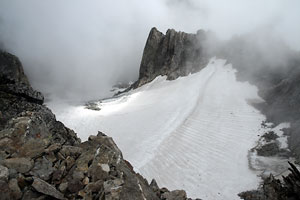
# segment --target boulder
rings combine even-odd
[[[43,158],[39,158],[35,160],[34,166],[30,172],[31,175],[38,177],[46,181],[50,179],[50,177],[54,171],[54,168],[52,167],[53,163],[48,160],[44,157]]]
[[[8,168],[4,167],[5,166],[0,165],[0,180],[3,181],[8,181],[9,172]]]
[[[22,173],[26,173],[30,171],[32,169],[33,165],[33,161],[29,158],[9,158],[4,161],[4,165],[9,168],[14,169],[19,172]]]
[[[9,188],[10,188],[13,199],[20,199],[22,196],[22,192],[19,187],[18,182],[16,179],[11,179],[9,182]]]
[[[175,191],[167,192],[163,193],[162,195],[162,199],[169,200],[183,200],[187,199],[186,192],[182,190],[173,190]]]
[[[53,186],[46,182],[40,179],[35,177],[32,186],[35,190],[43,194],[53,197],[57,199],[64,199],[64,195],[60,192]]]

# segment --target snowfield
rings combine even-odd
[[[155,177],[160,187],[166,186],[170,189],[183,189],[187,191],[188,196],[193,198],[197,197],[209,200],[227,200],[239,199],[238,193],[247,190],[257,188],[259,182],[258,171],[252,171],[249,167],[248,153],[264,131],[261,127],[261,122],[266,119],[260,112],[251,106],[248,102],[263,101],[257,96],[257,88],[245,82],[237,82],[235,76],[235,70],[223,60],[213,58],[206,68],[197,73],[171,81],[166,80],[166,77],[158,77],[153,81],[120,97],[107,100],[99,103],[100,111],[89,110],[81,105],[74,105],[50,102],[49,106],[56,115],[58,119],[77,132],[82,141],[87,139],[89,135],[94,134],[99,130],[112,137],[122,151],[125,159],[131,162],[135,169],[150,181]]]

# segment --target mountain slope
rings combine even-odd
[[[66,127],[60,122],[56,120],[55,116],[43,103],[43,94],[32,89],[29,83],[18,58],[8,53],[0,51],[0,166],[0,200],[21,199],[115,199],[151,200],[168,199],[186,200],[186,193],[181,190],[174,191],[160,190],[153,180],[151,185],[140,175],[134,172],[129,162],[124,160],[121,152],[112,139],[100,132],[95,136],[91,136],[88,141],[81,143],[74,131]]]
[[[256,172],[249,170],[247,155],[248,150],[254,146],[258,134],[264,132],[261,128],[261,123],[265,118],[258,111],[248,104],[247,100],[256,101],[262,101],[257,95],[257,89],[247,83],[243,83],[235,81],[235,72],[230,65],[226,65],[224,60],[212,59],[204,69],[197,73],[168,82],[165,77],[159,77],[147,84],[120,97],[99,103],[100,111],[87,110],[84,106],[65,107],[66,105],[58,106],[54,104],[49,105],[54,111],[59,119],[63,121],[69,126],[75,129],[81,138],[88,138],[87,134],[99,130],[109,132],[123,152],[125,158],[129,160],[138,171],[149,179],[154,176],[159,185],[173,188],[183,188],[187,190],[189,196],[194,197],[198,196],[207,199],[238,199],[238,193],[248,189],[253,189],[257,187],[259,181]]]

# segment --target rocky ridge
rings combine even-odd
[[[56,120],[52,112],[43,105],[43,94],[32,89],[24,72],[21,64],[17,57],[5,52],[0,52],[0,168],[0,189],[2,193],[0,199],[87,199],[118,199],[143,200],[148,199],[183,200],[187,199],[185,191],[180,190],[170,191],[165,188],[159,188],[154,179],[150,184],[140,175],[135,173],[130,163],[123,159],[121,152],[111,138],[100,132],[95,136],[90,136],[88,141],[82,143],[75,133]]]
[[[185,76],[191,73],[197,72],[207,65],[209,58],[209,52],[207,51],[206,44],[208,35],[204,30],[200,30],[195,34],[190,34],[182,32],[177,32],[173,29],[168,29],[165,35],[159,31],[154,27],[150,31],[144,50],[140,67],[139,76],[138,81],[133,84],[133,88],[139,87],[142,85],[151,81],[155,78],[160,75],[166,75],[170,81],[177,78],[180,76]]]

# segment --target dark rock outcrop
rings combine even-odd
[[[139,78],[137,82],[132,86],[136,88],[140,86],[151,81],[160,75],[166,75],[170,81],[177,78],[180,76],[184,76],[198,71],[205,67],[209,60],[208,52],[206,46],[207,33],[201,30],[198,31],[197,34],[189,34],[182,32],[177,32],[173,29],[169,29],[165,35],[157,30],[156,28],[152,28],[148,37],[144,50],[139,73]]]
[[[88,141],[81,143],[74,132],[66,127],[62,123],[57,121],[51,111],[43,105],[43,96],[32,89],[24,73],[20,61],[14,56],[4,52],[0,52],[0,167],[0,199],[88,199],[112,199],[153,200],[157,199],[180,200],[187,199],[184,191],[170,191],[157,188],[153,189],[141,175],[135,173],[131,165],[123,159],[122,154],[112,139],[100,132],[95,136],[90,136]]]
[[[22,65],[18,58],[13,55],[10,54],[5,52],[1,52],[0,55],[0,72],[1,70],[0,79],[0,90],[13,95],[20,97],[25,98],[27,101],[36,103],[41,104],[43,103],[44,99],[43,95],[39,92],[33,90],[29,83],[27,78],[24,73]]]
[[[283,177],[283,181],[281,181],[277,179],[272,175],[265,179],[261,186],[258,190],[249,191],[240,193],[239,195],[242,199],[247,200],[298,200],[300,196],[300,173],[296,166],[291,163],[288,164],[290,164],[290,168],[289,169],[291,173],[287,176]]]

